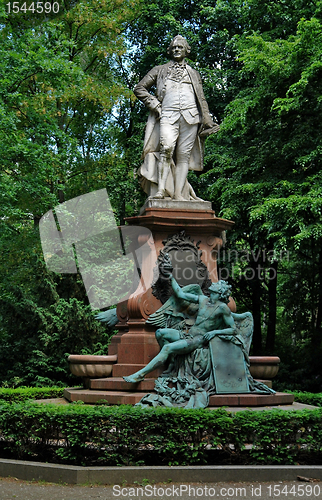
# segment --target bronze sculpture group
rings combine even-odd
[[[182,406],[188,408],[200,408],[208,406],[209,396],[213,394],[235,392],[254,392],[268,394],[275,392],[271,389],[252,378],[249,371],[249,361],[248,356],[253,330],[253,321],[251,313],[237,314],[231,312],[228,306],[230,286],[223,280],[213,284],[208,288],[209,296],[204,295],[199,285],[194,284],[181,288],[171,274],[171,283],[174,294],[160,309],[150,316],[147,322],[159,327],[156,331],[156,337],[161,348],[160,352],[147,366],[130,376],[124,377],[127,382],[137,383],[143,380],[145,376],[158,367],[168,362],[167,368],[155,382],[155,393],[144,397],[139,404],[146,405]],[[216,361],[223,347],[225,351],[225,359],[221,361],[221,368]],[[216,336],[218,342],[212,343]]]

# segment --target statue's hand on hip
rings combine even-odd
[[[154,110],[155,115],[157,120],[160,120],[161,116],[161,104],[159,104]]]
[[[207,124],[204,124],[204,128],[203,129],[199,134],[200,137],[208,137],[208,136],[217,132],[220,130],[220,126],[218,124],[214,124],[214,123],[209,127],[207,127]]]

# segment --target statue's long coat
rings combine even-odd
[[[135,94],[145,105],[150,111],[146,127],[144,143],[143,156],[144,162],[139,171],[142,187],[147,194],[151,194],[150,189],[150,183],[157,185],[157,162],[159,158],[160,144],[159,145],[160,133],[160,127],[159,122],[156,118],[154,111],[158,104],[162,103],[166,90],[166,81],[169,74],[172,62],[166,64],[154,67],[137,85],[134,89]],[[213,123],[204,94],[200,74],[195,70],[186,64],[186,69],[190,77],[196,97],[197,104],[201,117],[201,130],[203,123]],[[189,169],[199,171],[203,170],[203,160],[204,140],[197,134],[195,143],[192,150],[189,163]],[[173,193],[173,178],[170,174],[167,180],[166,189],[171,196]],[[156,94],[152,95],[149,90],[152,86],[156,86]],[[188,182],[185,188],[189,190]]]

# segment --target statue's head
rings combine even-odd
[[[171,59],[174,59],[174,54],[173,50],[176,50],[177,45],[178,46],[182,46],[183,48],[183,57],[189,56],[191,49],[186,39],[180,35],[178,35],[173,38],[167,50],[167,52]]]
[[[224,303],[228,303],[229,301],[231,287],[227,282],[223,280],[219,280],[218,282],[212,283],[210,287],[208,288],[209,292],[217,293],[219,295],[218,299]]]

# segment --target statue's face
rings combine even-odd
[[[213,302],[214,302],[218,300],[219,300],[220,295],[219,290],[210,290],[210,297],[212,301]]]
[[[186,54],[186,48],[184,42],[180,39],[175,39],[173,43],[171,51],[172,59],[177,62],[180,62],[185,58]]]

